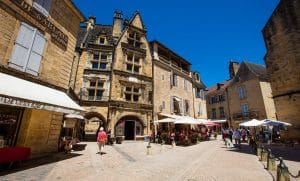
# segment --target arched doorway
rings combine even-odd
[[[103,127],[106,131],[106,121],[104,117],[100,113],[94,112],[89,112],[84,115],[85,120],[85,124],[84,128],[85,132],[85,140],[91,140],[95,141],[97,136],[98,130],[99,132],[100,127]]]
[[[126,117],[122,117],[117,123],[115,127],[115,135],[117,136],[121,136],[126,140],[136,140],[138,136],[139,137],[142,137],[144,134],[144,130],[145,126],[140,119],[134,116],[124,116]]]

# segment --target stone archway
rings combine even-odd
[[[95,141],[97,136],[96,136],[101,126],[102,127],[106,130],[107,126],[107,122],[104,116],[97,112],[89,112],[84,115],[85,121],[85,136],[86,140],[91,140]]]
[[[115,126],[115,135],[117,136],[121,136],[126,140],[136,140],[140,138],[143,138],[144,134],[144,130],[145,126],[142,120],[136,116],[128,115],[126,116],[124,116],[119,119]]]

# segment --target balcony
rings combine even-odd
[[[247,112],[241,113],[243,112],[235,113],[234,112],[233,117],[235,120],[239,120],[252,119],[258,119],[259,117],[259,111],[253,111],[255,110]]]

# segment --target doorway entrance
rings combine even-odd
[[[125,127],[124,132],[125,140],[134,140],[135,136],[135,122],[134,120],[130,121],[132,120],[126,120],[125,123]]]

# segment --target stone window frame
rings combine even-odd
[[[225,112],[224,107],[219,107],[220,118],[225,118]]]
[[[139,33],[135,31],[130,30],[129,32],[128,30],[128,34],[127,38],[128,44],[132,46],[137,48],[141,48],[142,47],[142,43],[141,41],[142,35]],[[131,42],[133,43],[130,43]]]
[[[92,63],[92,68],[90,69],[97,70],[106,70],[108,69],[108,65],[112,59],[112,53],[110,52],[100,51],[96,51],[98,52],[93,52],[92,54],[92,58],[90,60],[91,65]],[[105,64],[105,69],[101,68],[101,64],[102,65]],[[101,57],[104,55],[106,55],[106,58]],[[95,69],[94,67],[94,64],[97,65]],[[98,57],[97,59],[95,56],[96,54]]]
[[[107,43],[107,39],[104,35],[100,35],[100,37],[99,35],[96,41],[96,43],[102,45],[106,45]],[[103,41],[103,43],[101,43],[101,38]]]
[[[241,104],[241,112],[243,116],[244,117],[248,117],[249,115],[249,108],[248,104],[244,103],[246,104]]]
[[[185,115],[189,115],[190,111],[190,101],[188,100],[184,100],[184,111]]]
[[[182,80],[184,81],[184,89],[187,90],[188,90],[187,81],[186,79]]]
[[[88,96],[88,100],[91,101],[98,101],[102,100],[104,96],[103,97],[105,90],[105,80],[99,79],[93,78],[95,79],[90,79],[89,82],[89,86],[87,88]],[[90,96],[90,91],[94,91],[94,95],[92,96]],[[98,96],[98,91],[101,92],[101,96]],[[93,85],[92,83],[93,81]]]
[[[242,85],[238,87],[237,90],[239,97],[241,100],[246,98],[247,94],[246,93],[246,89],[244,85]]]
[[[126,55],[125,61],[126,63],[125,70],[128,72],[136,74],[140,74],[141,68],[142,67],[141,64],[142,60],[141,62],[142,57],[139,55],[131,52],[127,52]],[[130,59],[128,59],[129,55],[133,57]],[[129,70],[128,66],[131,66],[130,70]],[[137,63],[136,58],[138,58],[138,62]],[[138,71],[135,70],[138,69]]]
[[[212,108],[212,119],[216,119],[217,117],[216,109],[214,108]]]
[[[142,96],[141,89],[142,88],[133,85],[129,86],[127,85],[123,87],[124,91],[124,97],[123,97],[125,101],[130,102],[139,102],[140,100],[141,94]],[[130,98],[130,100],[129,100],[125,97],[129,96]],[[135,100],[135,97],[137,97],[137,100]],[[139,91],[136,91],[137,90]]]

